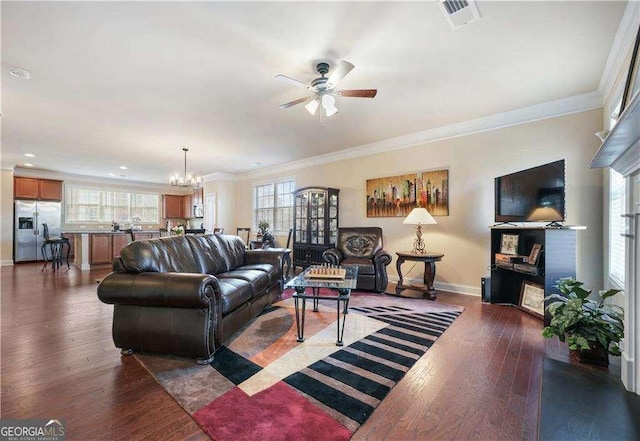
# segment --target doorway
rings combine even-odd
[[[216,193],[205,195],[205,205],[204,220],[205,228],[207,233],[213,233],[216,221]]]

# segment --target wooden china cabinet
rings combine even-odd
[[[324,251],[335,246],[337,239],[339,207],[339,190],[334,188],[312,187],[307,187],[295,191],[295,204],[293,238],[293,265],[305,268],[310,265],[324,263],[322,256]]]

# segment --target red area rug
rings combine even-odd
[[[297,342],[293,303],[289,291],[283,300],[273,305],[250,323],[216,353],[214,361],[208,366],[197,366],[189,359],[153,354],[136,354],[137,358],[162,386],[195,420],[211,438],[218,441],[287,440],[348,440],[373,412],[392,388],[462,312],[462,308],[419,299],[407,299],[368,293],[352,293],[345,328],[344,347],[336,346],[336,302],[322,299],[319,312],[307,312],[304,343]]]

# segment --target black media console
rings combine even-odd
[[[515,227],[499,225],[491,228],[491,263],[490,302],[518,305],[523,282],[527,281],[544,286],[545,297],[557,291],[554,287],[557,280],[562,277],[576,277],[576,231],[586,227],[569,227],[555,228],[533,227]],[[516,264],[512,267],[496,265],[496,254],[501,252],[503,234],[518,236],[517,255],[528,256],[534,244],[541,244],[542,247],[535,270]],[[548,317],[545,317],[545,324],[548,324]]]

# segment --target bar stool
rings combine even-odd
[[[70,267],[69,263],[70,245],[69,239],[65,237],[50,237],[48,226],[46,223],[43,223],[43,242],[41,250],[45,263],[41,271],[45,269],[49,260],[47,255],[46,248],[48,246],[51,253],[51,261],[53,272],[62,265],[62,252],[66,243],[67,247],[66,260],[68,270]]]

